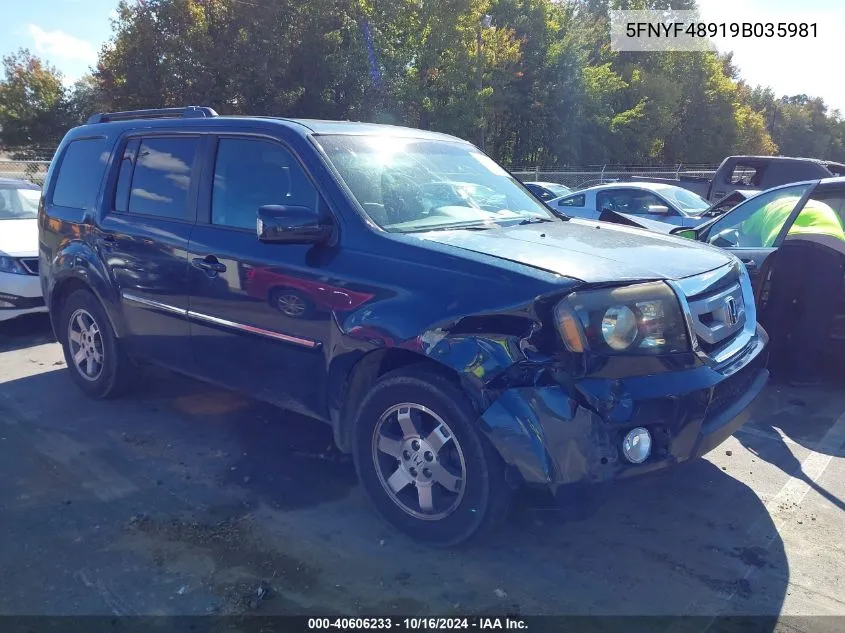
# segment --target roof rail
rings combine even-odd
[[[189,106],[181,108],[165,108],[125,111],[105,113],[98,113],[93,115],[87,120],[87,124],[92,124],[116,121],[123,121],[139,119],[184,118],[205,118],[218,116],[217,112],[210,107],[196,106]]]

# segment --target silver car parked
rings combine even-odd
[[[551,200],[545,203],[553,210],[574,217],[594,220],[598,220],[603,210],[607,210],[638,218],[666,223],[671,225],[691,228],[697,226],[708,218],[701,216],[711,205],[698,195],[686,189],[661,183],[641,182],[617,182],[589,187]]]

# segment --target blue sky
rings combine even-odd
[[[839,108],[845,115],[845,82],[841,81],[843,50],[845,43],[845,2],[840,0],[700,0],[702,20],[720,22],[731,21],[818,22],[818,37],[814,39],[770,41],[756,39],[715,42],[721,50],[734,50],[734,59],[746,80],[753,85],[760,84],[772,86],[777,95],[806,93],[812,96],[822,96],[831,107]],[[85,73],[96,61],[98,50],[111,34],[110,17],[117,4],[117,0],[3,0],[2,12],[4,37],[0,38],[0,55],[25,47],[47,59],[62,71],[69,83]]]
[[[4,37],[0,38],[1,53],[6,54],[24,47],[55,65],[65,76],[69,83],[86,73],[89,67],[95,65],[100,47],[109,37],[111,32],[110,15],[117,7],[117,0],[3,0],[2,17]]]

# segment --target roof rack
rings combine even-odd
[[[92,124],[116,121],[123,121],[141,119],[184,118],[205,118],[218,116],[217,112],[210,107],[196,106],[188,106],[181,108],[164,108],[102,113],[98,113],[93,115],[87,120],[87,124]]]

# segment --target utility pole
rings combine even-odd
[[[483,86],[483,47],[482,28],[491,28],[492,24],[492,17],[489,15],[483,15],[479,22],[477,30],[477,56],[476,79],[476,85],[479,107],[479,148],[485,152],[485,128],[484,105],[481,93]]]

